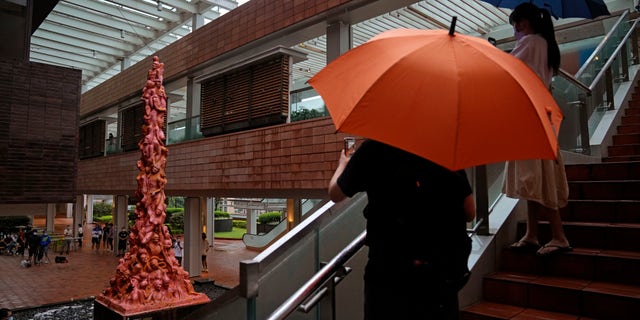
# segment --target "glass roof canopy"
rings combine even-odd
[[[198,28],[235,9],[250,0],[60,0],[32,36],[30,55],[31,61],[82,69],[82,93],[86,92],[115,75],[123,69],[140,61]],[[352,25],[353,46],[358,46],[377,34],[393,28],[448,29],[453,16],[457,17],[456,32],[486,37],[493,34],[497,39],[513,35],[507,20],[510,10],[497,8],[480,0],[427,0],[414,2],[406,1],[409,5]],[[326,65],[326,37],[323,35],[292,46],[297,50],[306,52],[308,59],[294,65],[292,76],[294,83],[303,83]]]

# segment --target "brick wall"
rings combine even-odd
[[[44,64],[2,60],[0,64],[0,139],[0,204],[17,204],[74,202],[76,187],[78,111],[80,96],[81,71]]]
[[[288,198],[302,197],[317,198],[326,198],[328,183],[336,167],[344,135],[335,133],[335,128],[331,120],[327,117],[316,119],[222,135],[169,146],[166,168],[168,182],[165,189],[166,195],[187,196],[217,196]],[[135,178],[138,173],[136,162],[140,157],[140,151],[133,151],[128,153],[102,158],[98,158],[81,161],[78,167],[78,192],[92,194],[123,194],[132,195],[137,187]]]
[[[165,74],[165,83],[177,76],[224,53],[235,49],[292,25],[317,16],[328,10],[353,2],[365,3],[370,1],[335,0],[252,0],[229,13],[215,20],[175,42],[161,50],[157,54],[166,67]],[[83,94],[80,111],[81,116],[85,116],[119,101],[139,94],[145,82],[148,69],[151,64],[151,57],[148,57],[101,84],[95,88]]]

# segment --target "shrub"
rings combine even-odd
[[[96,217],[95,215],[94,217],[94,222],[101,223],[113,222],[113,216],[110,214],[106,215],[104,215]]]
[[[94,218],[96,217],[100,217],[106,215],[112,215],[113,213],[113,207],[110,203],[98,202],[100,203],[95,203],[93,206],[93,214]]]
[[[172,232],[176,232],[178,230],[183,230],[184,218],[184,212],[175,212],[169,217],[165,220],[166,224],[171,230]]]
[[[235,228],[246,229],[247,222],[244,220],[233,220],[233,227]]]
[[[214,218],[217,219],[227,219],[231,217],[230,213],[222,211],[220,211],[216,210],[215,212],[214,210]]]
[[[169,207],[171,208],[166,208],[166,211],[167,215],[170,215],[177,212],[184,212],[184,208]]]
[[[259,215],[257,219],[259,223],[264,224],[270,223],[275,222],[273,223],[278,223],[281,221],[282,217],[282,213],[278,211],[273,211],[275,212],[267,212]]]

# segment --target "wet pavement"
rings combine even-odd
[[[83,247],[66,254],[69,263],[54,263],[56,253],[49,249],[49,261],[45,263],[27,268],[21,266],[22,257],[0,255],[0,307],[14,309],[15,320],[28,319],[91,319],[93,314],[93,298],[107,288],[110,279],[114,276],[119,260],[112,252],[105,250],[91,250],[89,232],[85,230]],[[239,261],[254,258],[259,253],[247,249],[241,240],[232,240],[216,239],[208,257],[209,272],[192,278],[196,291],[203,292],[214,298],[239,284]],[[54,233],[61,233],[67,223],[66,219],[56,218]],[[214,280],[208,283],[195,283],[196,280],[207,280]],[[33,225],[38,226],[37,219]]]

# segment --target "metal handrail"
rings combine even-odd
[[[626,45],[626,41],[630,38],[638,24],[638,19],[636,19],[632,26],[618,46],[616,48],[610,57],[614,57],[618,55],[622,49]],[[607,61],[600,71],[596,76],[589,87],[590,90],[593,90],[596,86],[596,85],[600,80],[606,73],[615,59],[611,58],[606,60]]]
[[[588,86],[566,71],[562,69],[559,69],[557,74],[568,80],[569,82],[578,87],[584,91],[589,95],[590,95],[593,90]]]
[[[591,63],[599,54],[602,48],[606,45],[607,39],[612,37],[613,33],[617,30],[619,26],[626,17],[628,13],[629,12],[625,11],[621,15],[617,21],[607,34],[605,35],[603,39],[596,48],[595,48],[590,56],[574,76],[578,79],[582,74],[588,67]]]
[[[364,246],[366,235],[366,230],[360,234],[319,271],[282,304],[266,319],[271,320],[277,320],[284,319],[299,307],[298,306],[320,288],[337,273],[340,271],[344,264]],[[306,305],[305,310],[311,306]],[[317,303],[318,299],[312,299]]]

